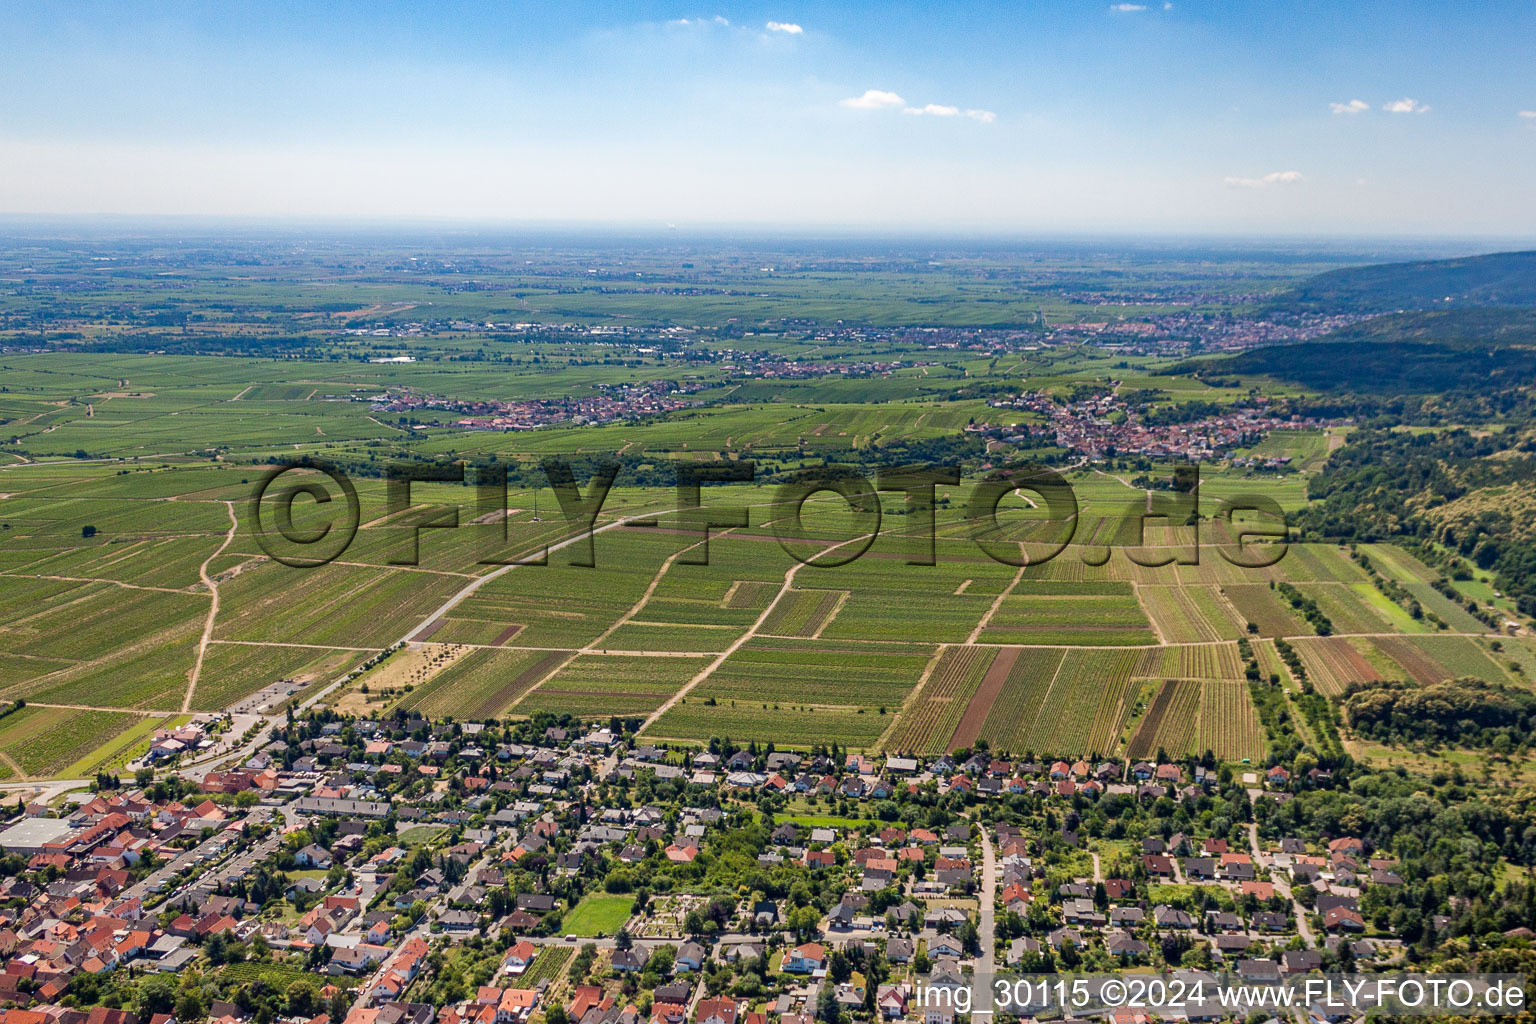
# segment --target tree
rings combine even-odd
[[[156,975],[147,978],[140,984],[137,995],[137,1012],[141,1018],[147,1018],[156,1013],[170,1013],[176,1003],[176,985],[169,975]]]
[[[816,931],[820,921],[820,912],[813,906],[802,906],[791,911],[787,916],[786,923],[796,934],[801,941],[805,940]]]
[[[834,985],[822,985],[818,993],[816,1009],[816,1019],[823,1024],[838,1024],[840,1016],[840,1008],[837,1001]]]
[[[178,1020],[185,1021],[202,1020],[206,1015],[206,1010],[199,991],[195,989],[182,990],[175,1004],[174,1015]]]

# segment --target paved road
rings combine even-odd
[[[995,854],[989,828],[982,823],[981,836],[983,853],[979,932],[982,952],[975,969],[978,975],[989,975],[995,973],[995,919],[994,906],[996,895],[997,871]],[[991,990],[988,986],[984,1009],[991,1009]]]
[[[1277,872],[1271,871],[1271,880],[1278,894],[1291,902],[1292,910],[1296,920],[1299,935],[1310,949],[1316,946],[1316,938],[1307,920],[1307,910],[1295,898],[1289,883],[1280,877]],[[1257,823],[1249,823],[1247,827],[1251,854],[1256,864],[1261,862],[1262,856],[1258,836]]]
[[[155,895],[155,886],[169,883],[181,872],[209,858],[221,846],[232,846],[237,840],[229,834],[218,833],[179,855],[124,891],[122,897],[148,900]],[[245,862],[255,863],[276,851],[280,837],[274,836],[263,840],[246,853],[235,856]],[[199,884],[206,881],[216,884],[233,879],[235,864],[231,863],[206,873],[197,880]],[[176,894],[167,892],[167,899]]]

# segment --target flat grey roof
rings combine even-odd
[[[75,831],[66,819],[35,817],[25,819],[0,832],[0,849],[35,852],[40,850],[45,844],[56,841]]]

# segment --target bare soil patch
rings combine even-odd
[[[947,746],[951,750],[961,747],[970,747],[979,736],[982,727],[1020,654],[1021,647],[1005,647],[1000,649],[967,707]]]

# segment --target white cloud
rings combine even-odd
[[[1344,103],[1335,102],[1328,104],[1334,115],[1357,115],[1370,109],[1370,105],[1364,101],[1357,98]]]
[[[1422,113],[1430,111],[1430,107],[1417,101],[1412,98],[1406,97],[1401,99],[1384,104],[1383,110],[1393,113]]]
[[[875,89],[868,89],[861,96],[848,98],[839,101],[841,106],[852,109],[883,109],[893,107],[903,106],[905,102],[899,95],[893,92]]]
[[[906,107],[902,113],[909,115],[924,115],[944,117],[958,116],[961,112],[958,107],[929,103],[922,107]]]
[[[1228,187],[1261,188],[1279,184],[1294,184],[1303,180],[1303,176],[1299,171],[1289,170],[1270,173],[1258,178],[1228,176],[1223,181]]]
[[[1116,12],[1137,12],[1146,10],[1146,6],[1142,4],[1130,3],[1118,3],[1110,5],[1110,10]]]
[[[765,26],[768,31],[788,34],[793,35],[802,35],[804,30],[800,24],[774,21],[768,21]]]
[[[909,106],[903,109],[904,114],[917,116],[956,117],[962,116],[986,124],[994,123],[997,115],[992,111],[975,108],[962,109],[954,106],[930,103],[920,107]]]
[[[1520,110],[1517,116],[1524,119],[1536,119],[1536,110]]]
[[[727,26],[731,23],[724,16],[716,15],[709,19],[702,18],[689,19],[685,17],[671,21],[670,24],[681,26],[707,26],[714,25]]]

